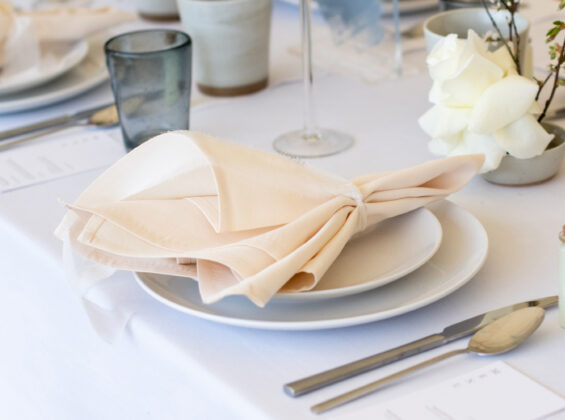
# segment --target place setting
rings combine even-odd
[[[356,148],[355,135],[317,124],[313,84],[309,2],[302,2],[303,128],[274,137],[273,146],[279,154],[260,151],[196,131],[168,131],[162,118],[150,119],[164,105],[147,107],[153,97],[129,94],[129,103],[121,98],[129,81],[151,76],[143,72],[153,64],[137,60],[139,75],[117,79],[118,58],[142,51],[116,51],[136,45],[121,38],[146,36],[144,32],[122,35],[106,44],[119,115],[132,108],[131,122],[121,118],[124,141],[130,152],[98,177],[74,203],[66,203],[67,213],[55,232],[67,251],[102,267],[75,280],[92,288],[115,269],[132,271],[138,285],[153,298],[175,310],[213,322],[246,328],[288,331],[334,329],[370,323],[410,312],[442,299],[462,287],[478,273],[487,258],[489,243],[487,233],[475,215],[447,200],[480,173],[492,172],[502,160],[502,146],[523,160],[542,153],[551,138],[532,117],[539,112],[532,98],[507,107],[511,110],[496,118],[497,103],[488,88],[521,91],[522,98],[530,98],[531,83],[519,73],[518,58],[502,48],[493,51],[470,27],[466,40],[438,32],[432,20],[424,25],[429,51],[428,68],[434,84],[429,97],[433,107],[417,121],[431,138],[430,151],[449,156],[400,170],[360,175],[350,180],[312,168],[298,160],[350,152]],[[556,304],[555,296],[512,306],[478,316],[444,329],[445,337],[412,349],[429,349],[475,332],[468,348],[457,352],[503,353],[520,344],[493,343],[493,350],[485,350],[476,341],[499,328],[517,328],[521,307],[538,306],[532,326],[523,336],[525,340],[540,324],[546,308]],[[386,378],[367,386],[311,407],[316,414],[372,392],[390,379]],[[448,60],[465,66],[477,59],[476,69],[459,80]],[[514,122],[527,128],[529,137],[513,144]],[[208,85],[198,85],[202,91],[220,95],[242,94],[231,89],[210,89]],[[130,133],[140,108],[147,108],[143,126]],[[462,136],[461,151],[443,145],[454,135]],[[469,146],[476,129],[484,137],[478,148]],[[301,393],[287,383],[284,388],[296,397]],[[486,82],[478,76],[481,71],[493,73]],[[196,45],[208,35],[196,31]],[[467,78],[483,83],[470,88]],[[204,60],[203,52],[197,48],[197,60]],[[218,106],[207,111],[221,116]],[[195,77],[202,82],[202,66]],[[372,365],[371,369],[392,361],[388,360]],[[71,271],[81,272],[80,267],[70,267]]]
[[[107,378],[135,352],[132,371],[147,368],[145,381],[133,375],[132,393],[146,413],[163,406],[182,388],[196,414],[236,413],[234,418],[452,419],[541,419],[565,411],[561,378],[544,368],[545,361],[557,354],[565,324],[563,262],[554,258],[565,243],[565,226],[555,214],[564,207],[542,198],[559,196],[565,152],[565,129],[559,125],[565,22],[550,21],[542,39],[531,36],[527,10],[518,1],[386,0],[371,2],[237,0],[156,2],[145,0],[125,12],[111,7],[63,7],[23,10],[4,2],[0,8],[0,115],[31,111],[35,121],[0,132],[0,204],[7,204],[0,227],[22,224],[26,242],[57,255],[57,274],[83,314],[67,317],[80,331],[67,342],[57,322],[45,321],[44,329],[61,343],[56,347],[82,375],[80,356],[94,365],[88,382],[96,384],[98,368]],[[359,68],[355,74],[319,70],[315,51],[328,52],[312,35],[312,21],[323,22],[337,48],[352,40],[361,48],[387,47],[386,71],[352,61],[337,64]],[[416,74],[403,67],[400,21],[424,17],[419,55],[426,74]],[[95,87],[112,100],[75,109],[77,102],[69,101],[64,115],[43,114],[42,108],[85,93]],[[303,77],[272,84],[273,51],[282,52]],[[39,310],[46,319],[68,298],[59,291],[48,294],[38,284]],[[298,53],[288,51],[283,32],[289,9],[301,41]],[[151,371],[189,387],[134,390],[151,385]],[[214,408],[200,395],[225,392],[226,408]],[[547,72],[533,57],[533,49],[547,49]],[[142,392],[155,392],[156,406],[145,409]],[[33,204],[20,212],[10,201]],[[12,269],[16,288],[24,275]],[[119,25],[140,19],[131,31]],[[106,381],[92,395],[104,394]],[[116,352],[126,355],[112,365]]]
[[[415,224],[407,219],[423,219],[428,221],[440,236],[433,239],[440,239],[442,232],[438,222],[449,229],[450,236],[444,239],[436,253],[433,244],[427,243],[421,255],[407,255],[402,264],[389,267],[377,259],[372,267],[359,267],[359,258],[374,257],[380,246],[387,245],[383,237],[377,236],[382,229],[375,229],[373,241],[370,234],[349,243],[321,280],[319,286],[307,292],[276,294],[265,308],[258,308],[249,303],[245,298],[234,296],[216,304],[207,305],[202,302],[196,280],[187,282],[187,278],[147,273],[136,273],[136,279],[148,293],[167,305],[191,315],[227,324],[255,328],[290,330],[307,330],[333,328],[363,324],[395,316],[414,310],[431,303],[453,292],[470,280],[483,264],[487,254],[488,242],[486,234],[478,221],[466,211],[448,202],[444,202],[432,207],[433,211],[416,212],[405,217],[401,216],[391,220],[387,225],[404,224],[396,233]],[[458,249],[457,243],[460,237],[466,237],[470,242]],[[405,237],[418,242],[418,229]],[[375,277],[371,270],[378,272],[387,268],[391,270]],[[425,232],[430,229],[423,222],[421,231]],[[420,240],[430,240],[423,235]]]
[[[463,187],[482,166],[482,155],[453,157],[383,174],[376,173],[347,180],[302,165],[289,159],[333,155],[355,147],[353,135],[317,125],[309,41],[304,44],[304,129],[283,133],[274,139],[273,146],[281,155],[254,150],[195,131],[171,131],[166,127],[188,128],[188,104],[180,107],[179,98],[190,98],[190,93],[163,91],[146,95],[138,82],[172,70],[158,64],[156,56],[135,49],[138,45],[150,50],[161,35],[156,30],[121,35],[106,42],[106,49],[124,140],[129,153],[100,176],[74,204],[68,203],[69,212],[57,230],[57,236],[82,257],[116,268],[132,270],[141,287],[161,302],[189,314],[227,324],[266,329],[303,330],[334,328],[367,323],[405,313],[436,301],[463,286],[480,269],[486,258],[488,246],[487,234],[474,216],[443,198]],[[203,60],[213,60],[196,48],[196,83],[203,81]],[[310,8],[302,7],[304,39],[309,39]],[[195,114],[202,122],[203,114],[222,115],[218,104]],[[116,220],[100,209],[125,207]],[[175,114],[165,107],[165,102],[176,103],[176,110],[185,109],[173,122]],[[137,66],[119,74],[125,59],[135,61]],[[89,235],[94,230],[115,237],[98,240]],[[206,38],[207,34],[201,29],[195,32],[195,43]],[[113,196],[112,187],[120,191],[118,201],[104,201]],[[203,11],[186,8],[180,14]],[[187,20],[187,31],[197,24]],[[222,79],[219,69],[215,74],[219,84]],[[253,97],[276,94],[280,89]],[[91,212],[80,204],[83,197]],[[233,88],[225,89],[225,94],[233,94]],[[143,169],[150,161],[151,171]],[[202,90],[209,91],[209,81]]]

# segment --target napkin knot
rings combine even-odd
[[[367,227],[368,221],[368,212],[366,204],[364,201],[362,192],[356,185],[350,182],[347,182],[347,187],[348,191],[344,195],[351,198],[355,200],[357,209],[358,209],[359,213],[357,232],[363,231]]]

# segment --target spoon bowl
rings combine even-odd
[[[115,104],[96,112],[89,117],[86,123],[88,125],[99,127],[109,127],[117,125],[119,122],[119,118],[117,110]]]
[[[509,314],[489,324],[474,334],[470,340],[468,346],[468,351],[481,355],[491,355],[505,353],[515,348],[528,338],[541,324],[545,315],[545,311],[538,307],[529,307]]]

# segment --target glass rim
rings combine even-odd
[[[107,40],[104,44],[104,53],[125,57],[136,57],[162,53],[164,52],[178,50],[192,45],[192,40],[188,33],[179,30],[169,29],[146,29],[142,30],[139,30],[122,33],[114,36]],[[129,52],[113,49],[109,47],[109,44],[117,39],[127,36],[135,35],[145,33],[152,33],[150,32],[156,33],[160,32],[165,33],[172,33],[186,37],[180,44],[170,47],[151,51]]]

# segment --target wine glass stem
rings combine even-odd
[[[302,64],[304,87],[304,104],[303,113],[304,135],[307,140],[315,141],[319,135],[315,115],[315,110],[313,94],[312,52],[311,31],[311,15],[310,0],[301,0],[300,15],[301,31],[302,53]]]

